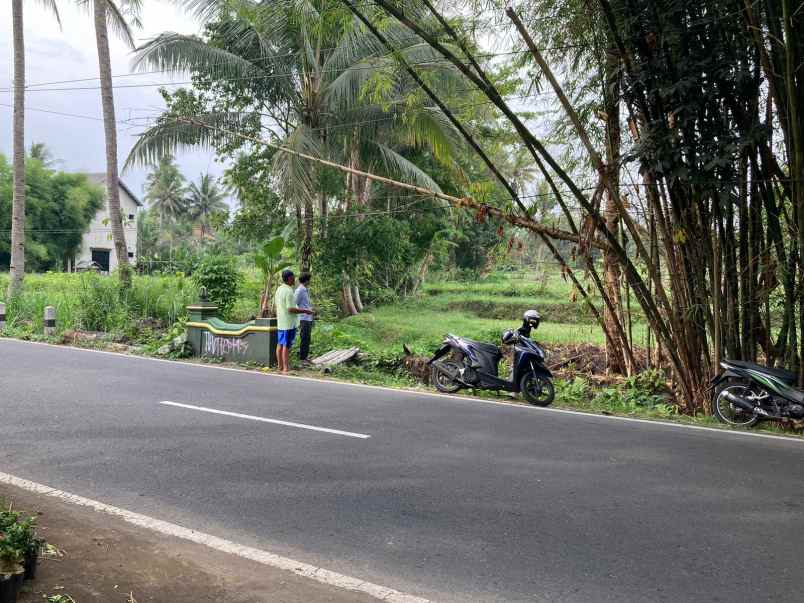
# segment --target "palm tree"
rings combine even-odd
[[[228,207],[225,201],[226,195],[225,189],[219,186],[217,182],[211,178],[209,174],[201,174],[199,184],[191,183],[189,187],[188,203],[191,215],[194,219],[198,220],[201,227],[201,232],[202,240],[205,238],[207,229],[209,225],[212,215],[227,211]]]
[[[23,0],[12,0],[12,18],[14,65],[13,126],[13,195],[10,270],[11,275],[7,296],[10,298],[17,294],[22,287],[25,271],[25,146],[24,138],[25,113],[25,56],[23,20]],[[40,0],[41,4],[52,12],[60,24],[59,14],[54,0]]]
[[[141,10],[141,0],[118,0],[118,5],[112,0],[77,0],[78,4],[87,8],[92,5],[99,69],[106,149],[106,179],[108,207],[113,242],[120,272],[121,283],[126,287],[130,282],[130,275],[127,246],[124,234],[120,208],[117,136],[108,30],[110,26],[126,44],[134,49],[135,43],[129,22],[136,26],[140,25],[138,16]]]
[[[403,70],[396,69],[396,59],[369,33],[353,20],[337,0],[277,0],[271,3],[225,2],[218,0],[182,0],[204,18],[218,20],[214,44],[195,37],[165,32],[136,51],[135,67],[179,72],[189,71],[213,80],[270,82],[275,103],[285,115],[268,126],[270,134],[289,149],[396,176],[436,191],[440,189],[432,178],[398,151],[403,148],[424,147],[443,160],[460,139],[444,114],[435,107],[409,102],[413,86]],[[146,163],[181,146],[210,146],[235,137],[213,128],[233,131],[264,120],[263,106],[251,112],[207,112],[189,123],[169,114],[141,136],[126,163]],[[321,189],[320,174],[314,165],[291,154],[279,152],[275,157],[274,169],[282,196],[291,206],[303,209],[302,268],[308,268],[312,251],[314,208],[318,204],[323,215],[328,201]],[[405,59],[416,64],[426,63],[439,86],[457,88],[460,81],[437,53],[397,23],[387,23],[384,32]],[[375,75],[379,80],[391,80],[370,101],[363,93]],[[371,182],[362,182],[351,188],[364,203],[371,193]]]
[[[159,216],[159,226],[161,230],[166,219],[174,221],[185,214],[188,208],[186,197],[187,190],[184,177],[180,172],[175,164],[172,156],[166,155],[159,159],[158,163],[146,179],[146,192],[145,199],[149,202],[151,207]]]

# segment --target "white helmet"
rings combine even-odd
[[[529,310],[524,313],[523,318],[523,323],[529,327],[533,329],[537,329],[541,321],[541,317],[539,313],[535,310]]]

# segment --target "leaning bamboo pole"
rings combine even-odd
[[[400,189],[412,191],[424,196],[444,201],[453,207],[475,209],[480,217],[490,216],[521,228],[558,240],[562,240],[578,244],[590,244],[600,249],[607,249],[607,244],[603,241],[596,239],[589,240],[577,234],[539,223],[529,217],[517,215],[486,203],[480,202],[468,196],[458,197],[416,185],[392,179],[298,151],[267,140],[204,122],[192,117],[180,117],[176,118],[178,122],[208,129],[270,147],[282,152],[363,178],[385,184]]]

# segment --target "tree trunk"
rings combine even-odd
[[[124,234],[120,204],[116,123],[107,24],[107,7],[106,0],[95,0],[93,4],[94,20],[98,57],[106,148],[106,182],[109,217],[121,283],[125,287],[129,286],[131,277],[126,241]]]
[[[412,295],[416,294],[423,283],[426,277],[434,257],[432,249],[429,249],[421,263],[411,290],[410,293]]]
[[[749,241],[747,224],[749,217],[747,176],[745,162],[741,161],[739,181],[738,214],[738,223],[741,227],[739,242],[740,305],[741,310],[740,341],[740,359],[747,360],[750,355],[749,343],[750,331],[750,314],[751,310],[749,306],[750,282],[750,272]]]
[[[326,193],[322,192],[320,198],[320,231],[319,236],[325,239],[326,235],[328,216],[328,201]]]
[[[713,356],[712,363],[715,371],[719,370],[720,362],[722,358],[722,342],[721,338],[722,330],[721,322],[722,276],[722,257],[719,239],[715,238],[714,245],[714,251],[712,265],[712,287],[713,309]]]
[[[611,302],[611,310],[608,306],[604,306],[604,318],[609,332],[616,333],[616,323],[622,315],[622,299],[620,287],[620,281],[621,275],[619,262],[615,254],[609,250],[603,252],[604,278],[606,293]],[[608,369],[616,373],[625,373],[624,359],[619,341],[606,342],[606,354]],[[617,211],[614,202],[611,198],[607,198],[604,214],[608,229],[616,230],[618,222]]]
[[[269,302],[271,293],[269,289],[269,285],[267,283],[264,287],[261,295],[259,317],[261,318],[265,318],[269,317]]]
[[[790,134],[789,157],[793,208],[798,232],[798,244],[799,258],[804,257],[804,126],[802,112],[804,108],[804,79],[801,75],[801,63],[804,58],[804,43],[801,39],[801,30],[804,25],[804,17],[801,6],[791,6],[790,0],[782,0],[782,7],[785,35],[785,81],[787,88]],[[804,388],[804,273],[800,272],[799,287],[799,327],[800,331],[799,374],[799,385]]]
[[[302,234],[304,225],[303,223],[302,212],[300,204],[296,202],[295,207],[295,214],[297,235],[295,236],[300,237]]]
[[[346,316],[359,314],[355,305],[348,275],[343,271],[342,276],[341,290],[342,300],[342,311]]]
[[[737,247],[735,243],[737,239],[734,228],[734,204],[729,201],[726,206],[724,236],[722,237],[725,245],[725,263],[730,269],[725,272],[726,286],[725,298],[727,303],[726,314],[726,335],[727,339],[726,344],[727,353],[730,358],[741,358],[741,350],[740,328],[741,320],[741,308],[739,304],[739,279]]]
[[[606,205],[604,216],[607,227],[613,232],[619,231],[619,220],[616,200],[614,196],[620,194],[619,187],[620,151],[621,141],[619,96],[620,84],[619,59],[616,48],[611,48],[607,51],[605,66],[605,85],[603,93],[605,105],[606,147],[607,156],[605,169],[609,185],[606,190]],[[612,334],[616,332],[615,321],[619,320],[623,324],[622,297],[620,288],[621,274],[620,264],[615,253],[606,250],[603,255],[605,287],[607,295],[611,301],[612,309],[604,307],[604,318]],[[628,373],[636,367],[626,367],[626,360],[619,345],[612,345],[607,342],[606,355],[609,369],[616,373]],[[631,342],[622,342],[628,346]]]
[[[313,232],[314,208],[311,199],[306,199],[304,206],[303,222],[304,230],[300,262],[302,272],[309,272],[311,268],[311,263],[313,251]]]
[[[13,47],[14,51],[13,140],[13,195],[10,270],[11,279],[8,288],[8,298],[12,297],[19,292],[23,284],[25,265],[25,155],[24,128],[25,94],[25,57],[23,23],[23,0],[12,0]]]
[[[358,313],[362,313],[364,310],[364,306],[362,300],[360,296],[359,286],[356,282],[352,287],[353,299],[355,307]]]

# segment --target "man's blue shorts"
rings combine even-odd
[[[295,340],[297,332],[297,329],[293,329],[285,330],[278,330],[278,345],[284,346],[290,348],[291,348]]]

